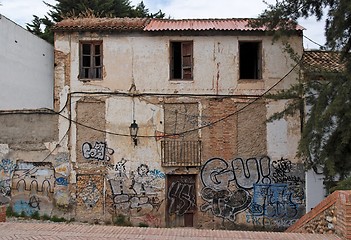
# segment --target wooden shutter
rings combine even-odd
[[[193,77],[192,70],[193,66],[193,42],[182,42],[182,79],[192,79]]]

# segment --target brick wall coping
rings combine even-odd
[[[349,204],[351,197],[351,191],[335,191],[326,198],[323,200],[314,208],[309,212],[302,217],[294,224],[288,228],[285,232],[294,232],[302,226],[308,222],[312,220],[318,215],[320,214],[331,206],[336,203],[339,198],[343,203],[344,203],[348,202]]]

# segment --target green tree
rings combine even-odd
[[[51,28],[54,24],[65,18],[84,16],[107,17],[139,17],[162,18],[166,15],[161,10],[156,13],[149,13],[149,8],[148,10],[142,1],[136,6],[132,6],[130,0],[57,0],[55,5],[44,2],[50,9],[46,16],[43,18],[33,15],[34,18],[31,23],[27,23],[27,29],[34,34],[35,34],[53,44],[53,35]]]
[[[308,105],[310,110],[306,114],[306,120],[303,121],[302,136],[299,144],[298,155],[305,161],[307,168],[323,167],[323,172],[327,180],[333,180],[335,176],[339,176],[341,180],[350,176],[351,168],[351,61],[349,52],[351,48],[351,0],[286,0],[279,1],[274,5],[268,5],[267,9],[261,14],[259,23],[252,23],[255,25],[267,25],[272,29],[282,29],[277,34],[288,34],[290,28],[296,26],[298,18],[306,18],[314,16],[320,21],[325,13],[327,16],[325,23],[326,49],[340,51],[340,64],[344,64],[345,70],[333,73],[327,72],[323,73],[323,69],[320,69],[320,75],[323,75],[325,80],[321,81],[312,78],[294,85],[289,89],[269,96],[278,99],[290,99],[290,103],[284,111],[276,114],[271,120],[277,119],[287,114],[293,114],[300,111],[301,117],[305,116],[304,110],[304,104]]]

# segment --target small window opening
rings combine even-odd
[[[193,42],[192,42],[186,41],[188,42],[171,42],[171,79],[176,79],[191,80],[193,77],[192,71],[193,67]]]
[[[261,47],[261,43],[259,42],[240,42],[239,45],[239,53],[240,75],[240,79],[261,79],[261,52],[260,54]]]
[[[85,42],[81,43],[81,53],[80,58],[81,56],[80,65],[80,73],[79,78],[82,79],[102,79],[102,42],[100,41],[94,41],[92,42]]]

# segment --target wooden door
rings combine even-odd
[[[194,223],[194,216],[196,209],[196,188],[195,190],[196,175],[167,175],[167,200],[166,219],[167,227],[193,227]]]

